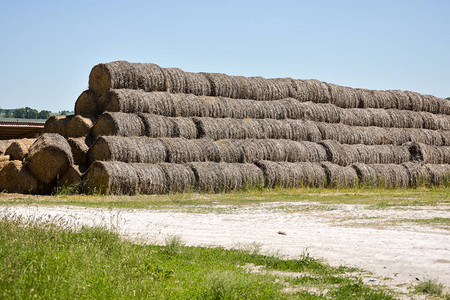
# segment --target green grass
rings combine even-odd
[[[433,280],[429,279],[427,280],[422,282],[418,284],[414,287],[414,291],[419,294],[426,294],[432,296],[438,297],[442,299],[450,299],[450,295],[448,294],[444,294],[444,285]]]
[[[286,260],[274,255],[262,255],[255,251],[234,249],[186,247],[178,237],[172,237],[166,241],[167,246],[138,245],[120,239],[117,234],[100,228],[83,228],[78,231],[63,229],[48,223],[40,223],[3,217],[0,221],[0,299],[127,299],[131,298],[184,299],[320,299],[328,298],[339,299],[393,299],[390,292],[372,288],[363,284],[360,278],[354,277],[354,268],[328,266],[306,254],[296,259]],[[250,265],[261,266],[266,272],[250,272],[244,267]],[[298,272],[296,276],[287,276],[275,275],[274,271]]]
[[[136,209],[143,208],[161,209],[168,208],[183,208],[202,205],[238,205],[255,204],[267,202],[289,202],[312,201],[324,204],[365,204],[374,209],[382,209],[394,206],[420,206],[441,205],[448,206],[450,202],[450,187],[432,188],[421,187],[416,189],[389,189],[367,188],[341,189],[310,189],[306,188],[298,189],[270,189],[242,191],[218,194],[196,193],[161,195],[113,196],[89,195],[70,195],[66,189],[60,190],[56,196],[36,196],[12,194],[0,194],[0,204],[5,205],[20,204],[69,205],[89,207],[130,208]]]

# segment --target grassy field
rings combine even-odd
[[[297,259],[285,260],[275,255],[260,255],[256,246],[246,249],[226,250],[219,248],[204,248],[186,247],[175,237],[168,239],[165,246],[137,245],[120,239],[118,235],[100,228],[85,228],[79,231],[58,228],[50,224],[41,224],[3,218],[0,222],[0,299],[73,299],[86,298],[109,299],[149,298],[166,299],[343,299],[394,299],[389,291],[375,289],[365,285],[359,277],[355,275],[355,269],[344,267],[331,267],[304,254]]]
[[[423,187],[415,189],[380,189],[376,188],[346,189],[273,189],[253,190],[219,194],[195,193],[160,195],[114,196],[90,195],[77,195],[65,194],[66,190],[62,190],[54,196],[35,196],[16,194],[0,194],[0,204],[5,205],[25,204],[48,205],[69,205],[89,207],[124,208],[140,209],[145,208],[159,209],[170,208],[179,208],[206,205],[213,207],[223,205],[243,205],[273,202],[288,202],[311,201],[327,204],[364,204],[369,205],[374,209],[381,209],[393,206],[413,206],[450,205],[450,187],[430,188]]]

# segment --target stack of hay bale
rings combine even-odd
[[[75,116],[56,116],[47,120],[43,135],[31,145],[14,147],[26,150],[7,159],[16,159],[0,171],[0,188],[12,192],[48,192],[56,186],[83,184],[84,191],[120,194],[151,194],[193,191],[221,192],[250,187],[350,187],[358,185],[389,187],[407,187],[422,184],[447,185],[450,177],[450,101],[432,96],[399,90],[379,91],[349,88],[314,80],[302,80],[287,78],[269,79],[210,73],[190,73],[174,68],[162,68],[154,64],[143,64],[119,61],[95,66],[90,73],[88,90],[81,94],[75,103]],[[6,184],[4,178],[12,173],[23,174],[35,180],[28,190],[21,188],[12,180]]]

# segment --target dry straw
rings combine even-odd
[[[195,175],[197,182],[196,190],[210,192],[228,192],[234,190],[256,187],[261,187],[264,183],[264,179],[262,171],[256,165],[252,164],[225,163],[205,162],[199,162],[197,163],[190,163],[189,165],[192,169]]]
[[[23,161],[23,160],[28,153],[29,151],[30,146],[34,143],[36,139],[29,139],[25,138],[23,139],[18,139],[12,142],[9,147],[5,150],[5,155],[9,155],[11,160],[16,160]]]
[[[146,132],[146,128],[142,119],[138,115],[134,114],[130,114],[117,112],[118,113],[112,113],[106,112],[101,115],[92,128],[92,134],[95,136],[106,136],[110,135],[131,136],[144,136]]]
[[[68,187],[72,188],[75,193],[75,191],[80,192],[81,190],[82,177],[82,173],[80,170],[79,166],[75,165],[73,165],[69,167],[69,168],[60,178],[57,183],[59,187]]]
[[[387,188],[408,187],[410,184],[410,179],[408,170],[403,165],[397,164],[352,164],[358,175],[361,185],[366,186],[375,186]]]
[[[160,138],[159,141],[164,145],[166,153],[166,161],[172,163],[185,163],[190,162],[209,161],[213,161],[220,162],[220,156],[219,149],[212,139],[205,138],[192,140],[183,138]]]
[[[95,117],[89,116],[76,115],[67,123],[66,128],[66,135],[69,137],[85,137],[89,135],[94,122],[95,122]]]
[[[302,161],[317,162],[326,160],[326,153],[324,148],[318,144],[304,141],[302,142],[280,139],[245,139],[241,140],[220,140],[216,142],[220,152],[220,156],[224,162],[238,163],[253,163],[262,160],[279,161],[300,162]]]
[[[409,151],[411,156],[411,160],[415,161],[419,161],[428,164],[450,164],[450,146],[432,146],[420,143],[410,142],[405,145]]]
[[[76,115],[96,115],[100,114],[98,104],[99,98],[94,91],[90,90],[87,90],[82,92],[78,98],[75,103],[75,108],[74,110]]]
[[[17,139],[10,139],[8,140],[0,140],[0,154],[4,154],[6,150],[10,145],[10,144],[16,140]]]
[[[74,162],[74,164],[79,165],[86,165],[87,163],[87,155],[89,148],[89,147],[92,143],[89,137],[83,137],[79,138],[68,138],[68,142],[70,146]]]
[[[255,164],[264,172],[265,184],[265,188],[278,188],[276,187],[284,188],[307,187],[324,187],[327,183],[327,177],[325,171],[319,163],[305,162],[296,162],[298,163],[284,162],[260,161]]]
[[[428,170],[423,164],[415,162],[407,162],[402,164],[406,169],[408,173],[409,179],[409,186],[414,187],[416,187],[428,184],[431,182],[430,174]]]
[[[350,166],[345,167],[334,164],[330,162],[322,162],[321,164],[326,174],[327,182],[326,186],[331,187],[342,188],[353,187],[358,184],[358,177],[355,170]]]
[[[25,160],[27,166],[33,175],[39,180],[46,184],[50,183],[63,174],[73,163],[73,158],[70,146],[66,139],[60,135],[52,133],[44,133],[33,143]]]
[[[377,164],[381,164],[392,163],[397,164],[409,161],[410,159],[410,153],[407,147],[391,145],[364,145],[358,144],[354,145],[340,144],[339,142],[331,140],[326,140],[319,143],[326,149],[327,155],[327,160],[342,166],[346,166],[354,163]]]
[[[55,115],[57,116],[52,116],[46,120],[45,124],[44,125],[44,132],[47,133],[56,133],[61,135],[65,137],[67,137],[67,133],[66,129],[67,125],[72,118],[74,116],[59,115]]]
[[[0,192],[7,191],[5,192],[13,193],[34,194],[43,192],[44,186],[30,173],[26,167],[24,167],[21,161],[13,160],[15,161],[10,161],[4,164],[0,171]]]
[[[428,171],[430,175],[430,182],[431,184],[439,186],[440,185],[448,187],[450,183],[450,164],[427,164],[425,165],[424,165]]]
[[[166,188],[165,193],[177,193],[190,192],[194,190],[196,186],[196,179],[193,171],[188,165],[182,164],[175,164],[165,163],[159,165],[166,177]]]

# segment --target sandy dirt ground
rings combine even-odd
[[[450,284],[450,229],[448,225],[416,221],[437,218],[450,218],[450,210],[449,206],[409,206],[374,209],[364,205],[327,205],[309,202],[293,203],[289,202],[233,206],[199,206],[153,210],[105,209],[53,206],[5,206],[0,208],[0,215],[22,216],[43,221],[47,220],[68,226],[105,226],[114,230],[124,237],[136,241],[163,245],[166,239],[175,236],[180,237],[185,244],[191,246],[222,246],[226,248],[260,247],[263,253],[277,253],[289,258],[294,258],[306,253],[316,258],[320,258],[332,265],[342,265],[361,268],[370,272],[365,274],[364,279],[367,283],[384,285],[406,293],[408,287],[426,279],[433,279],[444,284],[447,290]]]

